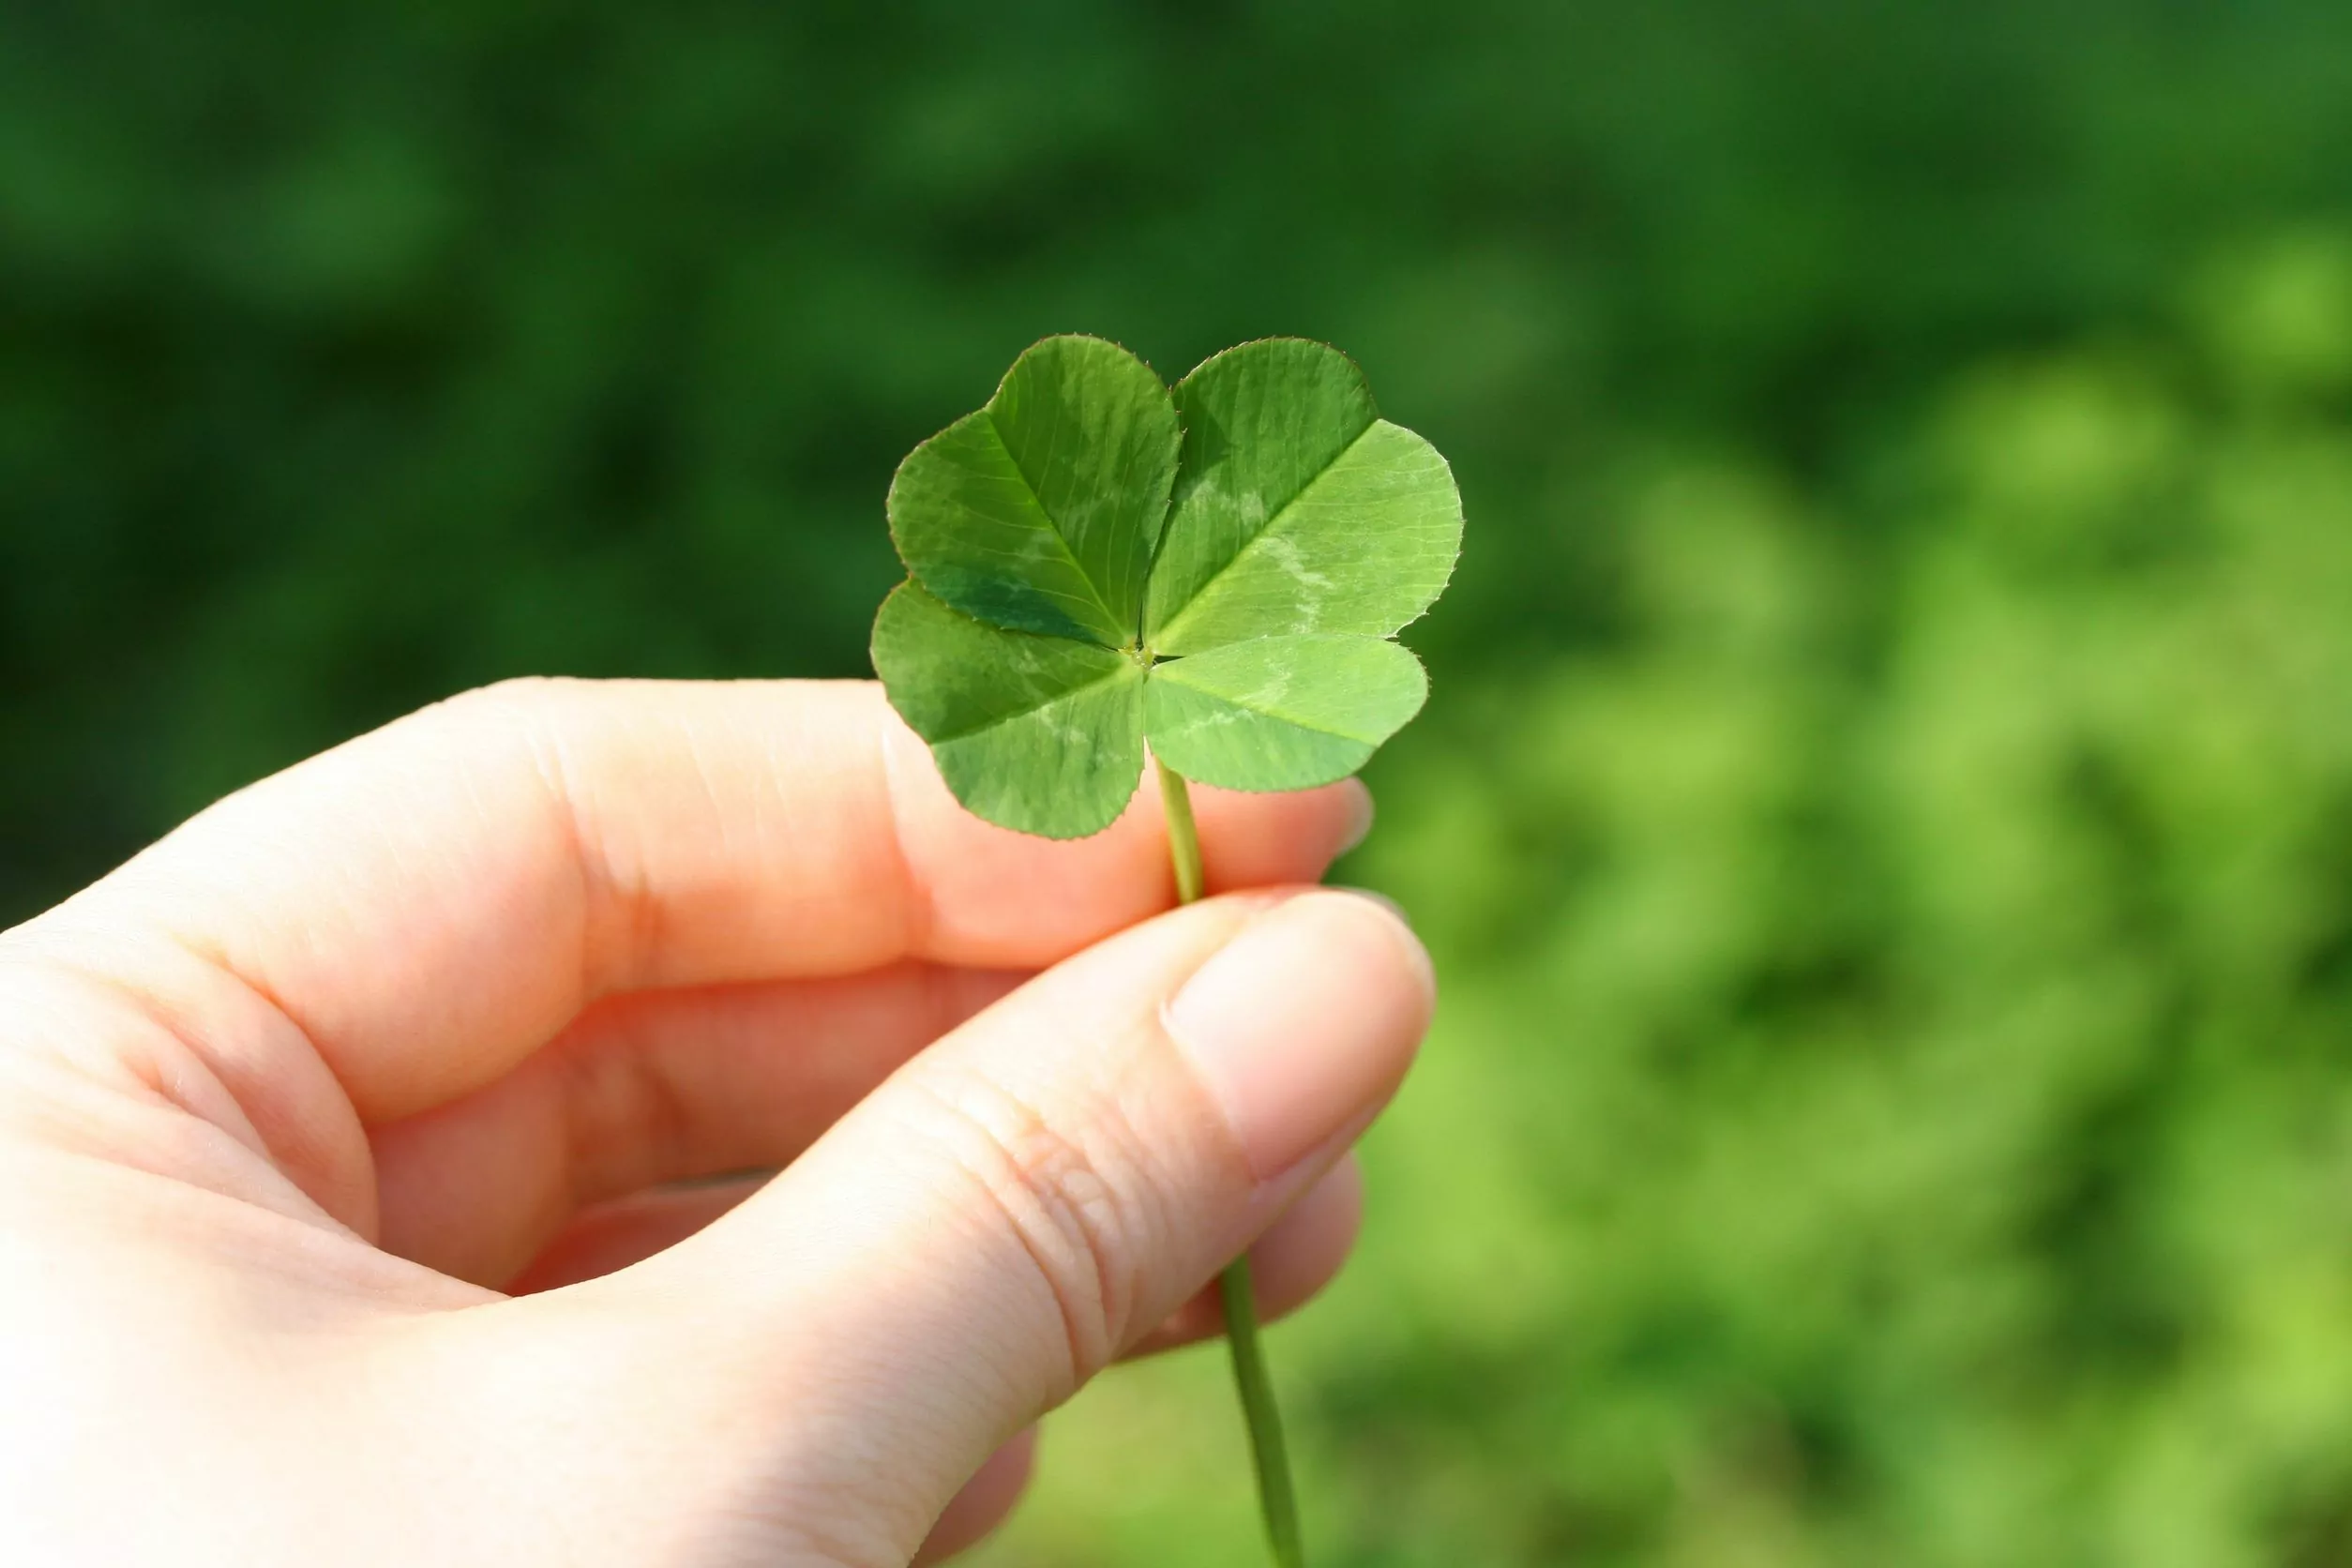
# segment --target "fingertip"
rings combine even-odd
[[[1371,829],[1374,814],[1372,795],[1360,779],[1351,777],[1318,789],[1274,793],[1225,791],[1195,786],[1195,807],[1200,825],[1205,880],[1212,892],[1319,881],[1333,862],[1361,844]]]
[[[1375,798],[1360,777],[1352,776],[1330,787],[1343,797],[1345,804],[1344,832],[1334,852],[1334,858],[1348,854],[1363,845],[1374,827],[1377,815]]]
[[[1435,974],[1426,952],[1393,904],[1344,890],[1312,890],[1285,900],[1249,920],[1187,980],[1162,1010],[1162,1023],[1222,1109],[1253,1175],[1265,1184],[1294,1169],[1342,1132],[1376,1112],[1399,1085],[1429,1024],[1435,999]]]
[[[1371,914],[1391,943],[1394,954],[1401,960],[1418,996],[1420,1028],[1425,1032],[1435,1003],[1438,985],[1433,959],[1420,939],[1404,906],[1393,897],[1371,888],[1340,886],[1318,891],[1345,900],[1358,912]]]

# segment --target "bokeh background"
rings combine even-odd
[[[2336,0],[1613,0],[571,6],[494,0],[366,8],[266,4],[13,6],[0,21],[0,925],[39,908],[222,792],[414,705],[503,674],[861,674],[870,611],[895,578],[880,503],[897,457],[983,398],[1021,345],[1055,329],[1115,336],[1169,373],[1252,335],[1307,333],[1356,353],[1385,405],[1454,459],[1471,524],[1457,587],[1410,637],[1436,675],[1431,711],[1374,764],[1383,825],[1345,874],[1401,897],[1438,952],[1448,997],[1427,1063],[1369,1148],[1378,1205],[1358,1269],[1274,1343],[1324,1568],[2347,1564],[2352,1547],[2352,15]],[[1219,1566],[1258,1560],[1241,1433],[1214,1353],[1116,1375],[1056,1423],[1042,1488],[988,1564]]]

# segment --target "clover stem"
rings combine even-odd
[[[1279,1413],[1260,1342],[1250,1263],[1245,1254],[1219,1275],[1218,1288],[1225,1314],[1234,1375],[1250,1437],[1264,1524],[1277,1568],[1304,1568],[1296,1500]]]
[[[1203,870],[1196,821],[1185,778],[1155,759],[1179,902],[1186,905],[1200,898],[1203,889]]]
[[[1263,1519],[1277,1568],[1304,1568],[1295,1496],[1279,1413],[1260,1341],[1250,1264],[1245,1253],[1219,1275],[1218,1288],[1227,1325],[1234,1376],[1249,1435]],[[1179,902],[1197,901],[1203,890],[1203,870],[1197,826],[1185,778],[1160,761],[1157,765]]]

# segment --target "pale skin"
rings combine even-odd
[[[1111,1362],[1216,1332],[1212,1276],[1247,1247],[1268,1312],[1295,1307],[1335,1273],[1355,1233],[1361,1191],[1348,1149],[1401,1081],[1429,1018],[1432,975],[1410,929],[1375,899],[1308,887],[1370,819],[1354,782],[1288,795],[1198,794],[1210,898],[1177,911],[1154,789],[1097,838],[1060,845],[995,830],[957,807],[919,743],[864,683],[530,683],[496,686],[428,710],[230,797],[92,888],[0,938],[0,1560],[40,1563],[897,1565],[941,1560],[994,1528],[1028,1478],[1035,1423]]]

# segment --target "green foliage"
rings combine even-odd
[[[1379,418],[1360,369],[1332,348],[1295,339],[1264,339],[1213,356],[1169,393],[1139,360],[1098,338],[1048,338],[1021,354],[987,407],[919,445],[901,466],[888,497],[893,536],[913,579],[885,600],[871,641],[874,665],[899,713],[931,744],[947,782],[969,809],[1003,826],[1055,837],[1081,837],[1108,826],[1135,792],[1146,740],[1169,767],[1212,785],[1256,791],[1308,788],[1351,775],[1422,706],[1427,679],[1414,656],[1387,639],[1429,608],[1451,575],[1462,530],[1461,505],[1446,463],[1425,441]]]

